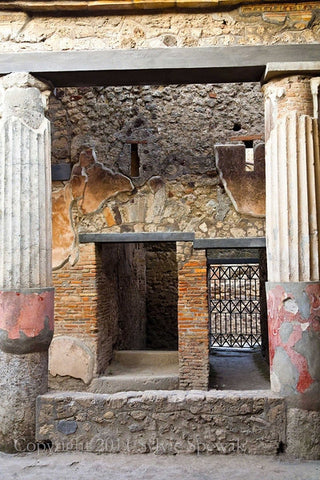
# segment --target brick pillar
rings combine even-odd
[[[74,341],[80,347],[77,354],[82,355],[86,350],[94,367],[89,371],[85,368],[82,374],[75,378],[85,378],[88,384],[99,369],[99,352],[111,359],[112,351],[112,343],[99,348],[99,344],[103,323],[104,307],[100,304],[106,296],[106,290],[101,297],[100,290],[103,286],[103,277],[100,246],[93,243],[79,244],[79,257],[77,263],[72,266],[68,263],[58,270],[53,272],[53,280],[56,292],[55,311],[55,334],[50,351],[50,373],[62,376],[66,375],[73,376],[74,369],[68,357],[64,359],[64,355],[68,355],[63,346],[67,341],[72,345]],[[78,363],[77,373],[81,373],[80,368],[80,361],[75,357],[77,352],[73,351],[74,361]]]
[[[266,114],[266,228],[268,273],[267,294],[271,382],[271,389],[285,396],[290,407],[288,417],[288,449],[290,453],[300,456],[308,456],[310,428],[320,428],[320,330],[319,319],[320,291],[319,272],[320,184],[319,143],[318,118],[314,118],[313,98],[310,77],[297,75],[269,81],[264,87]],[[308,410],[317,412],[315,425],[308,424]],[[320,445],[316,444],[312,454],[313,458],[320,458]],[[302,419],[299,428],[293,427],[292,419],[297,418],[298,414]],[[291,407],[297,411],[292,414]]]
[[[80,379],[89,384],[94,376],[104,374],[112,358],[114,349],[142,349],[145,344],[145,293],[146,289],[145,276],[145,251],[140,244],[115,244],[88,243],[79,245],[79,258],[76,264],[67,263],[60,269],[55,271],[53,277],[56,290],[55,321],[55,335],[50,348],[50,373],[54,376],[69,377]]]
[[[93,242],[86,244],[80,244],[79,249],[79,258],[76,264],[72,266],[68,263],[60,269],[53,272],[53,279],[56,292],[55,313],[55,319],[56,323],[55,332],[58,335],[73,335],[90,340],[95,339],[97,331],[97,300],[98,296],[97,287],[97,278],[101,262],[96,250],[96,246]]]
[[[207,273],[206,254],[204,250],[192,250],[192,243],[186,242],[177,242],[178,272],[178,324],[179,346],[179,363],[180,389],[198,389],[207,390],[209,381],[209,347]],[[187,260],[185,253],[188,249]]]
[[[28,74],[20,72],[8,75],[0,79],[1,116],[0,127],[0,339],[0,388],[1,392],[0,413],[0,448],[13,452],[15,443],[23,438],[24,442],[33,441],[35,434],[35,402],[37,395],[47,391],[47,371],[48,349],[53,333],[53,321],[54,291],[52,287],[51,262],[51,169],[50,146],[50,124],[44,115],[49,92],[49,87]]]

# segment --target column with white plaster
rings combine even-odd
[[[12,73],[0,79],[0,372],[1,401],[0,406],[0,448],[13,451],[20,448],[26,442],[34,440],[35,424],[35,397],[47,390],[47,352],[53,333],[53,314],[54,296],[51,273],[51,169],[50,146],[50,122],[44,117],[50,88],[27,73]]]
[[[282,77],[270,79],[264,86],[266,125],[266,229],[268,272],[267,294],[271,384],[272,391],[285,395],[288,401],[288,449],[291,454],[317,459],[320,455],[319,445],[307,452],[308,434],[310,427],[306,412],[312,412],[316,415],[315,428],[320,430],[320,325],[319,321],[320,309],[319,253],[320,249],[320,177],[318,116],[314,101],[315,79],[302,73],[285,76],[282,71]],[[299,428],[292,422],[301,414],[307,428]]]

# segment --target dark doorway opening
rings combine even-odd
[[[176,242],[153,242],[145,245],[146,253],[146,348],[154,350],[178,350],[178,313],[177,309],[178,303],[178,274],[176,254]]]
[[[118,243],[99,243],[98,248],[101,264],[101,269],[98,277],[99,291],[98,313],[99,317],[98,355],[100,371],[104,372],[116,351],[143,350],[177,350],[178,342],[178,327],[177,316],[178,294],[178,275],[175,242],[120,242]]]
[[[177,389],[179,385],[177,339],[178,278],[175,242],[145,242],[141,241],[131,242],[100,242],[97,247],[100,255],[101,265],[98,276],[99,292],[98,296],[99,328],[97,351],[99,377],[95,379],[91,387],[92,391],[102,393],[115,393],[120,391],[161,389],[166,390]]]

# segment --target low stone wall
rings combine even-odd
[[[219,391],[170,391],[125,392],[111,395],[67,392],[48,394],[38,397],[37,441],[51,440],[54,451],[73,450],[80,450],[111,453],[144,453],[167,454],[189,453],[222,454],[234,453],[255,454],[276,454],[285,438],[285,407],[284,400],[268,391],[251,392]]]

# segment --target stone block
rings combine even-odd
[[[251,149],[246,149],[244,145],[216,145],[216,162],[220,177],[225,189],[238,213],[260,217],[265,216],[265,176],[264,153],[264,144],[258,144],[251,153]],[[249,161],[248,151],[250,151],[252,157]]]
[[[287,453],[293,457],[314,460],[320,460],[320,411],[309,411],[296,408],[289,408],[287,415]]]
[[[59,336],[54,338],[50,347],[49,356],[49,371],[51,375],[68,376],[81,379],[86,384],[90,383],[93,377],[94,363],[94,356],[90,349],[80,340],[73,337],[63,336]]]

